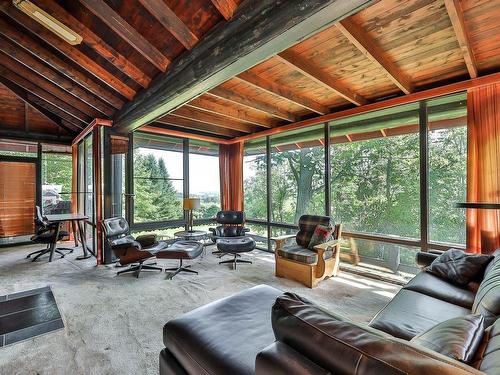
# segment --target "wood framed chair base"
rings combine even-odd
[[[317,287],[321,281],[330,277],[337,276],[339,261],[338,251],[336,251],[333,257],[329,259],[321,261],[321,259],[315,264],[308,264],[289,259],[276,255],[275,258],[276,263],[275,268],[275,276],[297,281],[310,288]]]
[[[297,238],[299,235],[287,235],[270,238],[276,243],[275,252],[275,276],[281,277],[297,281],[310,288],[316,287],[321,281],[330,277],[337,276],[339,268],[340,256],[340,239],[342,228],[342,224],[336,224],[333,239],[324,243],[314,246],[314,250],[309,250],[301,245],[297,248],[304,250],[295,251],[297,247],[293,250],[285,247],[285,243],[288,239]],[[327,217],[303,215],[299,221],[299,227],[301,226],[301,222],[307,225],[312,226],[308,221],[321,220],[330,219]],[[313,263],[308,262],[311,258],[313,255],[316,261]],[[304,261],[300,261],[296,259],[304,259]]]

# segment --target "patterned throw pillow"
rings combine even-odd
[[[314,250],[314,246],[324,243],[328,241],[332,238],[332,233],[333,235],[334,228],[321,225],[317,225],[309,243],[308,248],[308,249],[313,250]]]

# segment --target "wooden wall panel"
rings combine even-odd
[[[34,217],[36,188],[36,167],[34,163],[4,162],[0,162],[0,237],[5,237],[27,235],[34,233]]]

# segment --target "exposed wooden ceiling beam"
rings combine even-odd
[[[21,131],[0,128],[0,137],[6,139],[20,140],[33,141],[34,138],[38,141],[69,145],[73,138],[72,136],[55,134],[50,134],[46,132],[43,133],[31,131],[28,133]],[[57,124],[54,125],[58,126]]]
[[[158,75],[147,89],[140,92],[133,101],[128,103],[116,113],[113,119],[115,131],[119,133],[128,133],[146,124],[179,107],[202,94],[275,54],[328,27],[352,12],[357,11],[371,4],[374,0],[352,0],[347,2],[342,0],[298,0],[291,2],[268,0],[261,0],[257,2],[245,0],[231,19],[222,27],[216,28],[202,39],[194,48],[175,60],[170,68],[163,74]],[[93,3],[98,0],[80,0]]]
[[[62,102],[69,111],[73,112],[86,122],[90,121],[91,118],[99,117],[101,113],[92,107],[73,96],[36,73],[30,70],[18,62],[2,52],[0,52],[0,64],[26,80],[41,92],[46,91]],[[27,90],[31,91],[26,87]]]
[[[367,104],[368,102],[365,98],[353,92],[331,76],[312,64],[307,60],[292,51],[288,50],[280,53],[276,56],[281,59],[281,61],[285,63],[302,74],[324,87],[335,92],[337,94],[354,104],[359,106]]]
[[[207,92],[207,94],[223,99],[230,101],[237,104],[245,106],[251,109],[259,111],[267,114],[287,121],[294,122],[298,119],[295,115],[290,112],[281,109],[268,103],[253,99],[250,99],[245,96],[233,91],[227,89],[222,87],[217,87]]]
[[[247,133],[251,133],[259,129],[259,127],[254,125],[247,124],[218,115],[207,113],[192,107],[190,108],[184,106],[171,112],[170,114],[176,116],[199,121],[216,126],[231,129],[237,130],[241,132]]]
[[[462,9],[459,0],[445,0],[444,2],[455,33],[464,58],[467,69],[471,78],[475,78],[478,77],[478,72],[476,60],[472,48],[466,28]]]
[[[367,32],[354,22],[348,18],[347,18],[336,24],[337,27],[348,40],[357,47],[359,51],[363,53],[370,60],[384,70],[389,79],[406,94],[408,94],[414,91],[414,87],[408,76],[399,69],[394,62],[392,62],[380,47],[376,44],[374,40],[367,36]]]
[[[0,74],[0,83],[6,87],[24,102],[31,106],[60,128],[62,128],[70,134],[75,135],[77,131],[75,128],[69,127],[57,116],[43,107],[32,101],[28,94],[26,90],[19,86],[13,83],[4,77],[3,74]]]
[[[258,117],[252,114],[245,110],[235,108],[230,106],[217,103],[211,100],[206,99],[202,96],[194,99],[187,104],[185,106],[198,108],[197,109],[227,117],[233,119],[268,128],[272,128],[277,124],[275,120],[263,117]]]
[[[52,47],[56,49],[77,64],[97,78],[104,84],[108,86],[130,100],[134,97],[135,91],[78,49],[71,45],[25,14],[9,3],[0,3],[0,10],[21,26],[27,29]]]
[[[227,20],[231,19],[237,7],[237,4],[232,0],[211,0],[212,3],[226,20]]]
[[[240,137],[230,141],[233,143],[241,142],[262,137],[320,124],[355,115],[416,102],[441,96],[495,84],[500,84],[500,73],[494,73],[489,75],[454,83],[447,85],[392,98],[362,106],[334,112],[326,115],[319,116],[301,121],[293,124],[289,124]]]
[[[238,136],[244,134],[232,129],[223,128],[209,124],[203,122],[184,118],[171,115],[166,115],[156,121],[160,123],[167,124],[184,128],[194,130],[225,136],[233,137]]]
[[[281,98],[283,98],[295,104],[318,114],[325,114],[329,113],[329,109],[321,104],[315,101],[294,92],[289,88],[267,80],[257,75],[246,71],[237,76],[240,79],[251,85]]]
[[[177,16],[165,3],[163,0],[139,0],[142,5],[147,9],[150,14],[154,17],[178,40],[186,49],[191,50],[198,41],[197,37]]]
[[[107,25],[137,51],[160,70],[165,71],[170,62],[168,58],[166,57],[154,46],[134,28],[129,24],[116,12],[102,0],[80,0],[81,3],[96,16]]]
[[[0,17],[0,33],[23,48],[27,51],[69,78],[111,105],[115,108],[120,108],[124,103],[124,101],[111,93],[102,86],[83,73],[73,67],[72,65],[61,59],[46,49],[38,42],[29,37],[25,34],[21,33],[11,25]]]
[[[73,30],[81,35],[84,43],[126,75],[138,83],[143,87],[147,87],[151,80],[144,72],[125,57],[108,44],[91,30],[54,1],[52,0],[38,0],[37,5],[63,23],[69,26]]]
[[[57,108],[72,117],[75,121],[75,123],[85,123],[91,120],[91,117],[74,108],[59,98],[37,86],[34,83],[12,71],[4,66],[4,62],[3,58],[0,62],[0,75],[9,81],[14,83],[25,90]]]
[[[96,117],[106,116],[110,116],[114,113],[114,109],[79,86],[44,64],[39,60],[35,58],[20,47],[6,38],[0,35],[0,50],[27,68],[38,74],[72,95],[96,109],[101,114]]]

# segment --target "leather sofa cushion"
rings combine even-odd
[[[407,283],[404,289],[415,291],[466,308],[471,309],[474,302],[475,293],[463,287],[452,284],[428,272],[421,272]]]
[[[470,254],[466,253],[462,250],[454,249],[449,249],[442,254],[431,263],[426,269],[424,270],[451,282],[458,285],[466,285],[478,277],[483,273],[488,263],[491,261],[493,257],[489,255],[484,255]]]
[[[472,364],[474,367],[490,375],[496,375],[500,374],[500,360],[499,356],[500,350],[500,318],[495,323],[486,329],[483,336],[481,344],[475,354],[474,362]]]
[[[500,257],[496,256],[492,262],[495,263],[490,263],[485,272],[484,277],[479,287],[473,304],[472,311],[475,314],[480,314],[484,316],[486,326],[488,326],[495,322],[500,314]]]
[[[163,328],[163,340],[168,351],[173,354],[185,371],[190,374],[240,374],[255,374],[255,359],[258,352],[274,342],[274,337],[271,325],[271,307],[278,296],[282,294],[280,290],[267,286],[261,285],[243,291],[234,295],[214,302],[196,309],[168,322]]]
[[[364,325],[356,324],[338,315],[329,313],[308,301],[294,294],[287,293],[277,299],[272,310],[272,325],[277,340],[291,347],[316,364],[334,374],[355,374],[359,375],[374,374],[428,374],[455,375],[477,373],[471,367],[406,341],[400,340]]]
[[[370,322],[370,326],[390,334],[396,337],[408,340],[419,334],[428,330],[437,324],[449,319],[470,314],[470,310],[441,300],[412,290],[402,289],[396,295]]]
[[[480,315],[471,315],[473,314],[462,317],[453,318],[438,324],[429,330],[414,337],[411,341],[416,344],[420,345],[457,360],[466,363],[472,362],[475,354],[481,342],[484,331],[484,318]]]
[[[257,355],[256,362],[256,375],[331,375],[331,373],[313,362],[286,344],[277,341],[266,348]]]
[[[308,248],[304,248],[296,245],[291,245],[293,246],[288,247],[278,250],[278,255],[284,258],[294,260],[302,263],[311,264],[316,264],[318,259],[317,253],[313,250],[309,250]],[[326,250],[323,257],[325,260],[332,257],[334,252],[333,250]]]

